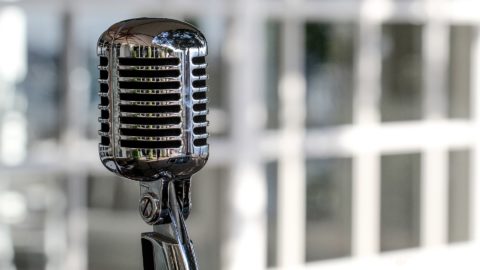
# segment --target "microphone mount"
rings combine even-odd
[[[154,232],[142,233],[142,245],[144,270],[158,270],[162,269],[175,270],[194,270],[198,269],[197,261],[194,251],[192,242],[189,237],[185,223],[184,198],[189,196],[185,194],[185,188],[189,182],[185,180],[175,180],[167,176],[153,182],[141,183],[141,188],[142,196],[139,205],[139,210],[140,214],[146,223],[153,225]]]

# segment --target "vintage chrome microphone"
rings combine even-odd
[[[138,210],[145,222],[154,226],[154,232],[142,234],[142,245],[144,265],[144,270],[189,270],[198,269],[193,247],[188,235],[184,221],[188,216],[191,208],[190,191],[190,177],[205,165],[209,154],[207,126],[207,84],[206,65],[207,43],[202,33],[189,24],[171,19],[139,18],[124,21],[114,24],[100,36],[97,46],[97,53],[100,58],[99,70],[100,74],[100,129],[99,134],[101,138],[99,149],[100,159],[107,169],[129,179],[140,181],[141,197]]]

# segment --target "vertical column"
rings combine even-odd
[[[423,106],[425,121],[438,121],[446,116],[446,93],[448,63],[449,45],[449,27],[442,17],[445,9],[445,3],[434,0],[428,0],[425,4],[426,11],[429,15],[429,19],[423,30],[423,49],[422,54],[423,58],[424,92]],[[448,221],[447,219],[448,207],[448,153],[446,147],[439,145],[433,145],[424,150],[422,157],[421,207],[421,245],[426,246],[439,245],[446,242]]]
[[[421,245],[426,247],[444,244],[446,243],[448,228],[448,179],[448,152],[444,148],[433,148],[426,149],[422,155],[422,172],[421,195]]]
[[[381,92],[381,18],[377,14],[382,11],[383,5],[374,1],[365,0],[362,4],[359,22],[357,39],[356,64],[355,68],[356,76],[354,99],[354,125],[364,129],[377,128],[380,120],[379,103]],[[374,145],[368,148],[362,147],[360,152],[355,153],[353,166],[352,203],[352,256],[371,256],[379,251],[380,219],[380,154]]]
[[[471,180],[471,192],[470,196],[471,200],[470,227],[472,231],[471,233],[473,241],[478,244],[480,240],[480,140],[475,140],[475,141],[472,153]],[[472,96],[471,101],[472,115],[472,119],[475,130],[476,138],[480,138],[480,34],[477,28],[472,46],[472,86],[471,90]]]
[[[260,47],[265,45],[260,42],[259,18],[253,0],[233,2],[236,13],[228,37],[228,52],[227,57],[230,64],[230,104],[232,121],[231,138],[233,142],[231,174],[228,191],[229,209],[227,216],[227,234],[223,257],[223,269],[234,270],[241,270],[250,269],[255,270],[266,269],[266,197],[267,193],[265,173],[263,169],[260,149],[259,145],[263,123],[262,119],[263,105],[261,95],[261,86],[259,82],[257,60],[262,57]]]
[[[75,39],[79,28],[76,28],[75,19],[71,12],[71,6],[66,2],[63,18],[64,22],[63,27],[63,31],[64,43],[63,43],[60,81],[63,92],[61,104],[63,104],[62,110],[63,114],[61,126],[60,143],[66,158],[65,162],[67,187],[68,209],[67,231],[68,235],[68,251],[66,251],[66,264],[65,269],[80,270],[86,270],[88,267],[87,248],[87,228],[88,224],[87,217],[87,204],[86,200],[87,196],[87,173],[83,164],[78,164],[80,161],[79,157],[82,147],[77,143],[83,141],[84,128],[86,113],[84,108],[88,105],[87,89],[89,88],[89,81],[88,72],[79,68],[81,64],[79,56],[80,49]]]
[[[304,139],[305,135],[305,103],[306,87],[304,71],[304,39],[304,22],[296,17],[290,17],[285,20],[283,26],[281,59],[283,60],[279,88],[279,93],[281,113],[281,136],[279,154],[278,203],[278,247],[277,252],[278,266],[285,269],[291,269],[305,262],[305,251],[306,193],[305,187],[306,183]]]

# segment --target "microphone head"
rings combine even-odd
[[[194,27],[186,23],[170,19],[146,18],[138,18],[124,21],[114,24],[101,35],[97,44],[97,53],[100,59],[99,69],[100,73],[100,132],[99,156],[102,162],[107,169],[121,176],[140,181],[155,181],[166,173],[176,178],[187,178],[205,166],[209,153],[207,126],[207,81],[206,67],[207,43],[202,33]]]

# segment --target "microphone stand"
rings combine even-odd
[[[141,182],[142,199],[140,200],[139,211],[143,219],[149,224],[153,225],[153,232],[142,233],[141,239],[144,270],[198,270],[198,266],[194,251],[193,244],[188,235],[184,217],[184,207],[188,212],[190,207],[189,192],[189,180],[175,180],[168,177],[152,182]]]

